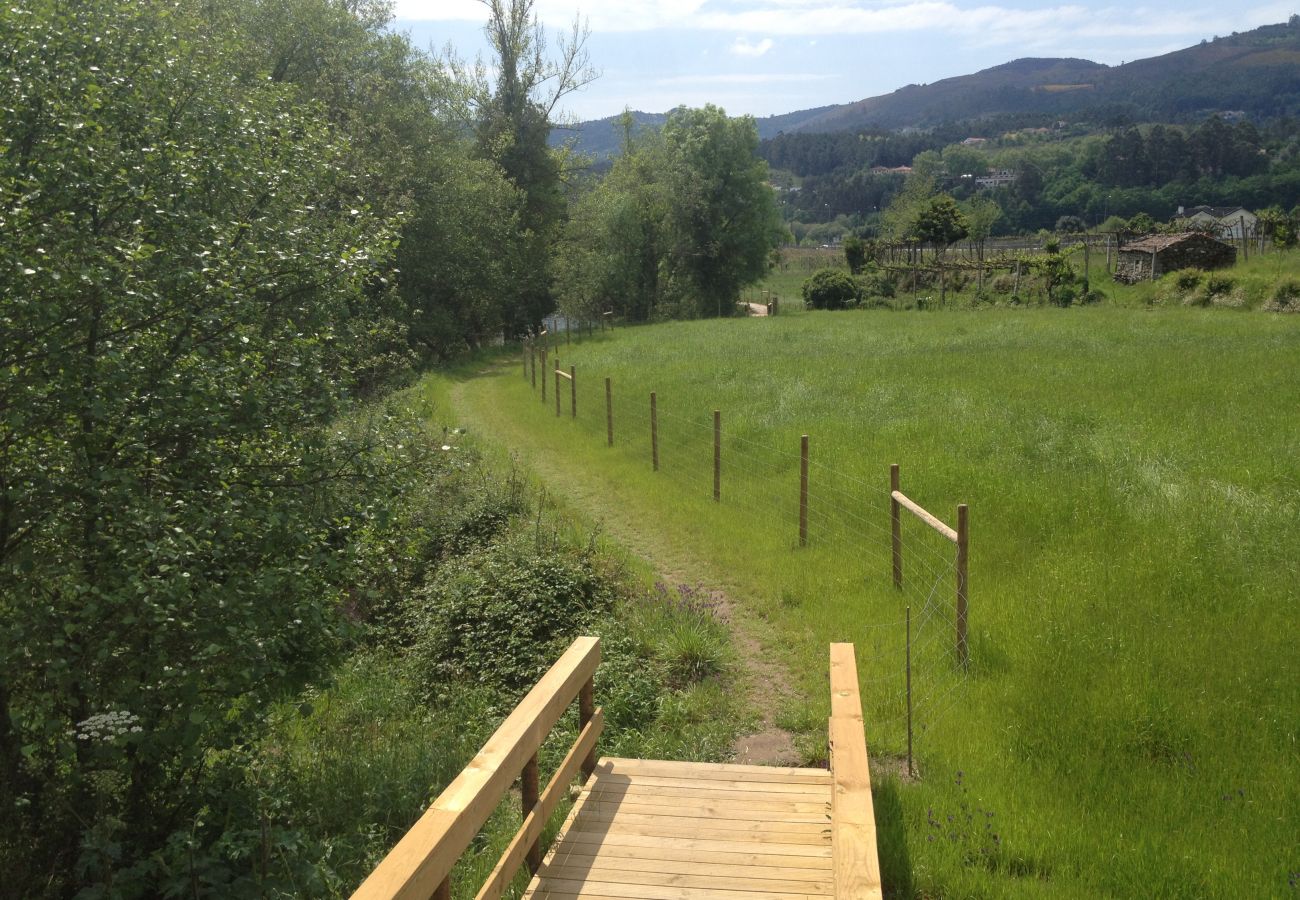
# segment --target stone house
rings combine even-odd
[[[1154,280],[1167,272],[1185,268],[1212,269],[1234,265],[1237,250],[1232,246],[1200,232],[1170,235],[1152,235],[1120,246],[1114,279],[1129,285],[1140,281]]]

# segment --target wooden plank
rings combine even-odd
[[[830,825],[817,826],[801,831],[776,830],[772,828],[716,828],[701,819],[685,820],[696,824],[683,826],[670,823],[656,824],[657,816],[647,821],[627,822],[622,815],[607,819],[596,818],[583,813],[577,818],[574,828],[583,832],[610,835],[621,834],[686,839],[718,840],[736,842],[778,843],[788,845],[825,845],[829,839]]]
[[[502,895],[516,874],[528,851],[540,838],[547,823],[580,770],[587,756],[595,746],[604,724],[603,710],[597,709],[562,762],[538,801],[536,809],[528,814],[519,831],[476,896],[476,900],[494,900]]]
[[[891,497],[936,531],[953,543],[957,542],[958,536],[956,531],[910,499],[900,491],[891,491]]]
[[[636,883],[641,877],[666,878],[677,876],[696,878],[740,879],[748,877],[797,882],[808,886],[804,889],[814,892],[830,892],[833,887],[830,869],[790,868],[766,866],[758,868],[721,863],[663,859],[645,859],[623,856],[565,854],[563,858],[544,865],[540,873],[544,877],[554,872],[576,872],[606,870],[622,872],[628,883]]]
[[[720,776],[730,776],[751,782],[780,781],[791,783],[828,784],[830,780],[829,770],[824,769],[732,764],[716,764],[692,762],[673,762],[606,757],[602,757],[601,763],[609,766],[611,774],[641,775],[670,775],[674,777],[694,777],[707,780],[715,780]]]
[[[563,841],[568,845],[581,844],[594,844],[606,846],[644,847],[658,850],[663,848],[689,850],[712,851],[763,856],[831,858],[831,846],[825,842],[814,844],[784,843],[646,835],[634,833],[625,833],[593,828],[582,830],[572,830],[563,834]]]
[[[585,807],[579,820],[606,822],[616,821],[621,824],[668,825],[692,832],[700,827],[717,828],[735,831],[749,831],[771,833],[806,834],[821,834],[829,827],[829,817],[814,818],[809,821],[784,821],[765,816],[759,813],[750,817],[706,816],[687,815],[683,812],[669,807],[656,808],[648,812],[638,812],[622,807],[612,808],[589,804]]]
[[[552,850],[552,859],[543,862],[543,870],[550,864],[574,856],[597,855],[604,858],[625,858],[652,861],[663,864],[674,863],[702,863],[771,868],[792,868],[814,870],[830,874],[833,870],[832,859],[828,856],[791,855],[695,848],[682,848],[663,845],[646,846],[612,843],[606,844],[558,843]]]
[[[752,821],[778,823],[825,824],[830,821],[829,800],[823,810],[814,812],[801,812],[778,809],[751,808],[743,804],[727,805],[720,803],[709,803],[701,806],[667,803],[656,804],[637,802],[636,797],[623,801],[613,800],[601,802],[598,798],[587,804],[587,814],[603,816],[608,815],[666,815],[734,822]]]
[[[558,867],[549,871],[542,881],[542,887],[549,888],[559,881],[578,880],[591,885],[610,882],[628,885],[651,885],[714,890],[741,890],[762,893],[766,895],[805,894],[820,896],[830,896],[833,889],[832,881],[828,878],[821,880],[797,878],[789,880],[754,876],[754,870],[734,866],[730,875],[708,875],[646,871],[631,871],[619,868],[578,867]]]
[[[851,644],[832,644],[830,650],[830,672],[832,692],[832,715],[828,724],[831,753],[831,770],[834,781],[831,829],[836,900],[879,900],[882,894],[869,766],[861,709],[854,649]]]
[[[682,798],[693,799],[704,804],[723,801],[740,801],[754,803],[774,803],[781,807],[805,811],[820,807],[830,802],[829,785],[826,791],[804,794],[787,792],[781,793],[771,793],[763,791],[727,790],[711,790],[705,798],[692,788],[627,783],[616,785],[595,785],[591,792],[607,798],[630,796],[645,798],[642,802],[650,802],[650,798],[659,798],[653,802],[682,802]]]
[[[513,711],[464,770],[451,783],[352,895],[357,900],[397,898],[423,900],[434,894],[523,767],[524,762],[535,753],[586,680],[592,676],[600,660],[600,641],[594,637],[579,637]]]
[[[754,900],[754,893],[739,886],[735,889],[717,889],[695,888],[666,885],[627,884],[610,881],[596,882],[589,881],[545,878],[541,883],[537,896],[567,895],[582,896],[600,896],[638,900]],[[783,900],[816,900],[817,894],[803,893],[782,893]]]
[[[863,719],[854,645],[847,643],[830,644],[829,676],[830,680],[832,718],[849,718],[861,723]],[[832,764],[831,774],[834,779],[834,767]]]
[[[714,791],[744,791],[750,786],[748,781],[722,778],[711,781],[698,779],[656,775],[623,775],[615,773],[608,773],[598,776],[602,785],[634,785],[652,787],[671,787],[686,788],[701,794]],[[762,793],[799,795],[808,793],[811,785],[768,781],[758,785]]]

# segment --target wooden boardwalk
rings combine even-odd
[[[357,890],[353,900],[450,900],[453,867],[518,777],[523,811],[522,826],[474,898],[484,900],[502,898],[525,863],[533,876],[522,896],[527,900],[800,900],[880,900],[881,887],[869,771],[853,645],[837,643],[830,648],[831,717],[829,721],[830,770],[606,758],[597,760],[595,751],[604,716],[594,703],[594,674],[600,656],[597,638],[579,638],[515,709],[477,755]],[[580,733],[544,789],[540,790],[537,751],[575,697],[579,703]],[[545,828],[580,773],[584,778],[578,797],[545,858],[540,847]]]
[[[642,898],[658,900],[741,900],[778,895],[785,900],[833,896],[831,829],[832,778],[827,770],[612,759],[601,759],[524,897],[536,900],[568,900],[572,898]]]

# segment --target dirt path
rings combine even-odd
[[[603,531],[625,548],[635,548],[636,555],[650,564],[664,583],[671,585],[704,585],[719,601],[720,611],[732,633],[733,645],[740,667],[739,684],[758,723],[755,732],[738,737],[732,746],[736,763],[795,766],[801,762],[790,733],[776,725],[777,712],[797,696],[789,670],[766,649],[756,635],[759,624],[748,611],[724,590],[709,584],[715,580],[704,576],[710,567],[673,547],[618,501],[617,490],[556,458],[514,451],[522,463],[574,507],[601,524]],[[453,385],[450,399],[463,424],[512,450],[526,446],[523,436],[501,412],[474,400],[471,380]]]

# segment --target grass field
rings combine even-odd
[[[825,725],[826,642],[851,639],[859,646],[886,878],[894,897],[1259,897],[1292,895],[1300,870],[1300,560],[1300,415],[1300,317],[1212,310],[1102,308],[931,313],[851,312],[676,324],[622,330],[559,349],[560,363],[578,374],[578,417],[571,419],[567,382],[561,418],[535,394],[515,361],[436,385],[464,421],[510,447],[586,511],[642,536],[649,550],[691,560],[693,574],[727,590],[762,629],[767,650],[790,665],[804,701],[781,713],[782,721],[815,736]],[[953,664],[951,649],[951,546],[913,520],[904,523],[906,588],[889,583],[888,464],[901,464],[904,491],[949,522],[959,501],[971,507],[971,662],[968,676]],[[894,777],[906,740],[902,689],[903,607],[911,604],[918,628],[918,781]],[[798,441],[811,435],[809,547],[797,546]],[[722,414],[722,500],[712,501],[712,409]],[[649,455],[648,394],[658,392],[661,468],[652,472]],[[604,377],[614,386],[615,447],[606,447]]]

